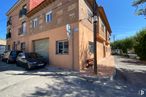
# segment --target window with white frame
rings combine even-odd
[[[46,18],[46,23],[50,23],[52,20],[52,11],[48,11],[50,12],[46,13],[45,20]]]
[[[24,51],[25,51],[25,42],[22,42],[21,45],[21,50]]]
[[[102,30],[104,32],[106,32],[106,28],[104,22],[103,24],[103,20],[101,24]]]
[[[89,9],[87,11],[89,23],[90,21],[92,24],[92,19],[93,15],[92,11]]]
[[[69,52],[69,44],[67,40],[63,41],[57,41],[56,44],[56,54],[68,54]]]
[[[32,27],[35,28],[37,27],[39,23],[38,22],[38,18],[34,18],[32,21]]]
[[[23,34],[26,33],[26,22],[23,22],[22,25],[22,32]]]

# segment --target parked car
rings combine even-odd
[[[1,62],[2,61],[4,60],[2,59],[3,57],[7,52],[6,50],[4,53],[0,55]]]
[[[22,52],[24,53],[21,53],[17,56],[16,65],[19,66],[23,67],[27,69],[32,69],[46,66],[47,62],[45,61],[43,57],[40,56],[36,53],[28,53]]]
[[[17,55],[23,51],[6,51],[3,55],[1,59],[1,60],[6,62],[8,64],[12,62],[14,62],[12,63],[16,62]]]

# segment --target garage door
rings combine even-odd
[[[49,52],[48,53],[49,49],[49,39],[42,39],[44,40],[40,40],[34,41],[34,51],[42,56],[48,60],[48,56]]]

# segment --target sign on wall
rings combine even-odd
[[[71,27],[70,24],[67,24],[66,26],[66,30],[68,39],[70,39],[72,35]]]

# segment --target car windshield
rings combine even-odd
[[[11,53],[12,56],[17,56],[17,53],[13,51]]]
[[[35,53],[27,53],[26,56],[28,58],[38,58],[38,55]]]

